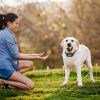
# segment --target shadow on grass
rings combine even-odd
[[[87,82],[85,82],[83,87],[80,87],[76,86],[76,84],[64,86],[63,87],[59,87],[59,89],[57,90],[52,94],[46,98],[44,99],[47,100],[100,100],[100,82],[93,83]]]
[[[19,89],[1,89],[0,87],[0,100],[8,100],[8,98],[20,96],[26,95],[30,95],[29,94],[28,92],[23,90],[23,91]]]

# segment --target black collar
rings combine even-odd
[[[66,50],[65,53],[67,57],[71,57],[75,55],[74,54],[76,53],[76,51],[72,53],[66,53]]]

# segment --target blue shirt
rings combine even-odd
[[[17,63],[19,63],[17,59],[16,59],[19,55],[18,47],[16,43],[15,37],[14,37],[12,32],[6,27],[6,28],[1,31],[0,32],[0,68],[1,70],[4,66],[5,68],[5,64],[6,65],[13,67],[17,65],[19,64]]]

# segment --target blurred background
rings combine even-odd
[[[93,65],[98,64],[100,64],[100,0],[0,0],[0,13],[7,14],[5,13],[11,12],[15,13],[19,16],[20,22],[20,26],[18,32],[15,33],[19,48],[20,52],[23,53],[31,53],[36,52],[34,53],[46,52],[49,56],[48,60],[45,62],[38,61],[34,61],[36,69],[43,69],[48,67],[53,68],[58,68],[63,66],[62,58],[61,53],[62,55],[62,49],[60,45],[60,44],[62,40],[63,39],[68,36],[72,36],[78,39],[80,43],[85,45],[88,46],[91,51]]]

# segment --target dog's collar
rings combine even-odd
[[[75,52],[71,53],[66,53],[66,50],[65,53],[67,57],[71,57],[75,55],[73,54],[75,54],[77,50]]]

